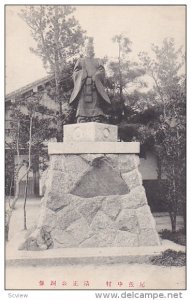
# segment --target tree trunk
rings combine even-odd
[[[63,142],[63,127],[62,116],[62,112],[59,112],[59,115],[57,119],[57,132],[56,136],[57,142]]]
[[[15,193],[14,198],[12,203],[9,202],[9,209],[6,209],[5,226],[5,240],[8,241],[9,237],[9,232],[10,222],[12,215],[14,209],[19,196],[19,182],[20,184],[19,175],[19,171],[22,165],[21,166],[20,157],[19,143],[20,131],[20,121],[18,121],[17,126],[17,132],[16,147],[18,162],[17,161],[17,166],[15,174]]]
[[[14,174],[12,177],[11,175],[11,180],[9,192],[9,201],[8,199],[9,206],[9,210],[11,207],[11,196],[13,184],[14,178]]]
[[[54,68],[55,86],[55,100],[59,105],[59,114],[57,120],[57,142],[63,142],[63,132],[62,113],[62,101],[60,95],[60,86],[59,88],[60,80],[60,70],[58,53],[59,41],[59,33],[58,14],[58,8],[56,5],[55,9],[55,13],[54,32],[54,49],[55,63]]]
[[[161,182],[162,178],[162,166],[161,159],[158,155],[157,158],[157,166],[158,166],[157,170],[158,180],[160,180]]]
[[[169,212],[170,217],[171,221],[171,226],[173,234],[175,231],[176,233],[176,217],[177,217],[175,212]]]
[[[19,143],[20,135],[20,121],[18,121],[17,126],[17,130],[18,130],[17,134],[16,147],[17,155],[17,159],[18,159],[16,172],[15,177],[16,184],[15,185],[15,193],[13,201],[11,205],[11,208],[12,210],[15,209],[15,206],[19,196],[19,182],[20,184],[19,176],[19,172],[22,165],[21,166],[20,155]]]
[[[184,227],[184,231],[186,235],[186,204],[185,202],[183,209],[183,215]]]
[[[121,41],[119,41],[119,54],[118,58],[119,64],[119,88],[120,100],[122,103],[123,99],[123,92],[122,79],[121,64]]]
[[[10,222],[12,215],[13,211],[15,208],[16,203],[19,197],[19,185],[23,178],[29,173],[31,165],[31,155],[32,137],[32,125],[33,117],[31,114],[30,118],[30,122],[29,137],[29,164],[26,172],[19,180],[19,171],[21,167],[21,163],[20,166],[18,164],[16,175],[16,186],[15,184],[16,189],[15,196],[10,209],[6,211],[6,218],[5,229],[5,233],[6,241],[8,241],[8,237],[9,233]],[[20,162],[19,142],[17,139],[17,154],[19,159],[17,160]]]
[[[173,233],[176,232],[176,215],[172,220],[172,231]]]
[[[15,188],[16,191],[15,194],[12,204],[11,204],[9,209],[7,210],[6,211],[5,231],[5,238],[7,242],[8,240],[9,232],[10,222],[12,215],[13,212],[15,208],[16,203],[19,197],[19,186],[20,180],[17,179],[16,181]]]
[[[174,163],[172,167],[173,175],[172,184],[173,188],[173,192],[171,196],[174,199],[171,199],[172,203],[173,203],[172,206],[172,215],[171,222],[172,228],[172,232],[175,232],[176,230],[176,225],[177,209],[177,192],[176,188],[175,173],[175,167]]]
[[[28,157],[29,155],[28,161],[28,165],[26,175],[26,180],[25,191],[24,208],[24,230],[28,229],[27,228],[26,223],[26,204],[27,198],[28,182],[28,178],[31,166],[31,154],[32,138],[32,128],[33,116],[31,113],[30,117],[30,121],[29,136],[29,144]]]
[[[25,187],[25,191],[24,206],[23,205],[24,213],[24,230],[27,230],[26,214],[26,206],[27,198],[28,184],[28,177],[29,173],[27,173],[26,182]]]
[[[6,209],[5,218],[5,241],[7,242],[9,239],[9,229],[10,221],[12,213],[12,211],[13,210],[9,209],[7,211]]]

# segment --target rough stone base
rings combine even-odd
[[[148,246],[160,245],[160,241],[155,226],[155,222],[148,205],[140,174],[138,170],[139,156],[132,154],[81,154],[75,155],[63,154],[61,155],[51,155],[45,195],[42,201],[42,205],[37,229],[30,236],[20,248],[30,250],[42,250],[50,248],[73,247],[125,247]]]

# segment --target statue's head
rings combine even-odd
[[[89,37],[86,45],[85,52],[86,57],[92,58],[92,56],[93,58],[95,54],[94,51],[93,38],[91,37]]]

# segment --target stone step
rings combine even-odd
[[[43,265],[50,266],[54,265],[75,264],[102,264],[125,263],[148,263],[151,257],[162,254],[160,252],[170,249],[178,251],[185,251],[185,247],[181,246],[169,241],[164,240],[161,246],[139,247],[114,247],[92,248],[68,248],[52,249],[41,251],[7,251],[6,260],[6,266],[21,265]]]

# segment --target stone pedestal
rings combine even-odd
[[[64,127],[64,141],[67,142],[96,142],[101,141],[101,142],[105,141],[109,142],[113,142],[117,141],[117,134],[118,136],[117,126],[113,125],[92,122],[89,122],[85,123],[81,123],[66,125]]]
[[[155,222],[148,205],[142,181],[141,175],[138,170],[139,158],[135,153],[139,153],[139,143],[121,143],[117,141],[116,127],[106,124],[88,123],[84,124],[67,125],[67,129],[64,130],[65,135],[65,139],[64,143],[53,143],[49,145],[50,162],[46,185],[46,191],[42,203],[39,221],[36,229],[26,241],[21,248],[30,250],[67,247],[124,247],[147,246],[159,245],[160,241],[156,231]],[[102,129],[111,133],[106,138],[110,141],[103,142],[99,142],[103,134]],[[86,130],[87,134],[83,132],[77,136],[75,133],[75,128]],[[89,125],[90,132],[87,130]],[[80,140],[77,143],[76,138]]]

